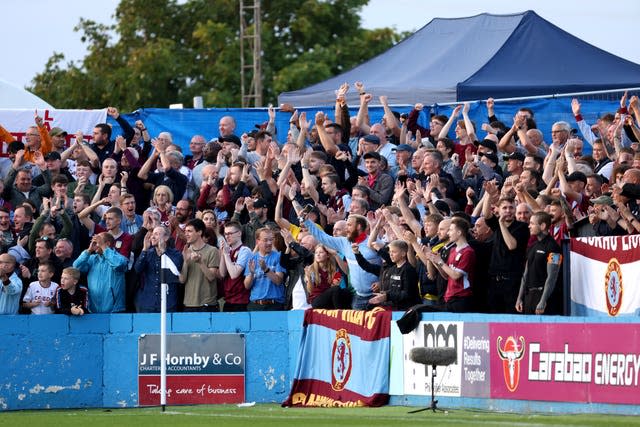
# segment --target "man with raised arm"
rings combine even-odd
[[[492,203],[483,203],[483,215],[487,224],[494,232],[494,243],[490,262],[488,267],[490,276],[488,294],[489,311],[493,313],[515,313],[515,305],[519,290],[519,282],[523,272],[527,245],[529,238],[529,232],[526,224],[515,219],[515,200],[508,197],[501,197],[498,202],[498,217],[495,216],[492,210]],[[497,188],[493,182],[487,182],[484,189],[493,197],[497,196]]]
[[[327,234],[315,226],[309,219],[305,219],[304,223],[310,234],[314,236],[319,243],[337,251],[345,257],[349,266],[349,283],[354,289],[356,293],[352,301],[352,308],[362,310],[366,308],[370,298],[373,297],[372,284],[378,280],[377,276],[367,272],[359,266],[352,248],[352,243],[357,243],[360,252],[366,260],[371,263],[380,264],[380,259],[376,252],[367,246],[368,235],[367,233],[369,224],[366,217],[359,215],[351,214],[347,220],[347,237],[334,237]]]

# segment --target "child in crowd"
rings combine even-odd
[[[388,267],[382,272],[379,289],[369,301],[370,304],[377,305],[389,306],[394,310],[406,310],[415,305],[420,303],[420,299],[417,274],[415,268],[407,261],[408,245],[405,241],[395,240],[388,244],[388,261]]]
[[[56,292],[54,308],[55,312],[59,314],[70,314],[80,316],[87,312],[88,300],[88,289],[83,286],[77,286],[82,273],[77,269],[72,267],[68,267],[63,270],[61,277],[61,282]]]
[[[23,299],[23,307],[31,309],[32,314],[53,314],[54,298],[58,285],[51,280],[55,272],[54,266],[49,262],[42,262],[38,267],[37,276],[38,280],[30,283],[27,291]]]

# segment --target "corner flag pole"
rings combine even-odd
[[[161,333],[160,338],[160,359],[161,363],[160,370],[160,403],[162,408],[162,412],[165,412],[166,408],[166,311],[167,301],[168,285],[165,280],[164,274],[165,262],[165,255],[161,254],[161,261],[160,277],[161,285],[161,307],[160,330]]]

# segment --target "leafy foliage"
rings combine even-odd
[[[202,95],[207,106],[227,107],[241,104],[239,17],[239,0],[190,0],[183,2],[172,0],[122,0],[115,13],[115,24],[108,26],[82,18],[75,30],[83,34],[82,41],[88,44],[88,55],[80,62],[66,62],[63,53],[54,53],[45,66],[45,70],[34,78],[31,91],[59,108],[101,108],[107,105],[116,105],[124,111],[143,107],[165,107],[169,104],[179,102],[189,105],[194,96]],[[406,36],[388,28],[369,30],[361,28],[359,11],[369,0],[262,0],[262,67],[264,99],[273,103],[280,92],[295,90],[339,74],[384,51]],[[248,26],[254,23],[247,17]]]

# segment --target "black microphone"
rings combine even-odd
[[[456,349],[452,347],[441,347],[437,348],[427,347],[416,347],[412,349],[411,348],[409,356],[410,360],[416,363],[427,365],[443,366],[447,366],[451,364],[456,363],[457,359]]]

